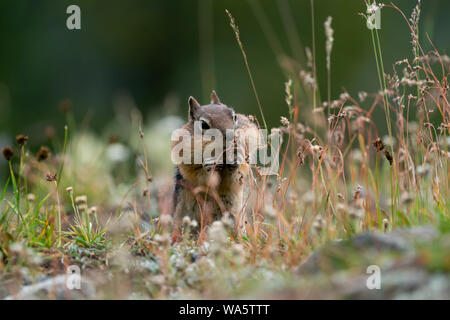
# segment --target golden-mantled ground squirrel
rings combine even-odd
[[[233,151],[238,161],[230,163],[226,161],[224,153],[229,146],[224,140],[222,154],[223,164],[216,160],[222,157],[216,154],[214,159],[202,159],[200,163],[181,163],[177,165],[174,192],[174,210],[175,220],[179,226],[183,217],[187,216],[195,220],[203,227],[227,214],[233,221],[237,231],[244,216],[243,199],[244,189],[250,168],[248,160],[249,152],[248,144],[241,145],[236,138],[232,145]],[[194,148],[196,139],[201,139],[201,149],[205,150],[209,142],[204,138],[209,129],[218,129],[224,138],[230,130],[248,136],[256,137],[258,133],[256,125],[245,116],[241,114],[236,114],[233,109],[220,102],[216,93],[212,91],[210,105],[201,105],[191,96],[188,101],[189,107],[188,122],[181,128],[190,133],[190,157],[194,160]],[[172,153],[176,145],[179,141],[172,141]],[[194,133],[195,130],[200,130],[202,134],[196,137]]]

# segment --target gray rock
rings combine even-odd
[[[434,300],[439,299],[450,300],[450,276],[443,274],[437,274],[429,277],[428,282],[411,292],[401,292],[397,294],[394,298],[404,300],[419,300],[432,299]]]
[[[24,286],[17,294],[11,295],[6,297],[5,300],[28,300],[55,299],[59,300],[72,299],[78,300],[79,299],[94,299],[96,294],[95,286],[92,282],[84,277],[81,278],[81,289],[68,289],[66,285],[68,279],[68,275],[60,275],[31,285]]]
[[[444,271],[438,271],[427,268],[422,256],[416,252],[417,244],[428,246],[432,243],[438,245],[445,241],[436,228],[429,226],[420,226],[411,228],[402,228],[386,234],[376,233],[369,233],[361,234],[351,239],[331,242],[313,253],[305,262],[298,267],[297,272],[304,279],[309,279],[316,283],[325,283],[320,290],[331,293],[332,298],[345,299],[450,299],[450,275]],[[372,274],[367,274],[367,268],[371,265],[377,265],[380,269],[381,289],[369,289],[367,285],[368,277]],[[328,280],[328,284],[322,280]]]
[[[297,272],[301,274],[313,274],[322,271],[332,271],[338,269],[344,269],[348,267],[348,263],[352,257],[356,257],[360,260],[366,261],[371,259],[374,255],[383,253],[400,254],[406,254],[414,251],[414,244],[417,242],[431,241],[439,236],[439,232],[434,227],[428,226],[418,226],[420,227],[398,229],[392,232],[384,234],[382,233],[363,233],[351,239],[336,241],[331,242],[315,252],[302,264],[297,268]]]
[[[381,272],[381,289],[371,289],[367,288],[366,283],[368,275],[364,275],[356,278],[349,277],[346,281],[340,284],[341,290],[340,296],[346,299],[393,299],[399,294],[413,292],[424,286],[427,283],[429,276],[425,271],[418,269],[411,269],[407,270],[397,270],[393,271],[387,270]]]

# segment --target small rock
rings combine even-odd
[[[349,262],[354,255],[359,258],[370,257],[378,253],[384,253],[403,254],[414,251],[414,243],[419,242],[431,241],[440,235],[434,227],[428,226],[419,226],[419,227],[399,229],[389,233],[384,234],[380,233],[366,233],[358,235],[351,239],[331,242],[315,252],[302,264],[297,269],[298,273],[303,274],[311,274],[323,271],[330,271],[347,268]]]
[[[66,285],[68,279],[68,275],[60,275],[31,285],[24,286],[17,294],[11,295],[6,297],[5,300],[28,300],[55,299],[59,300],[74,299],[74,300],[81,299],[94,299],[96,292],[94,284],[89,280],[84,277],[81,278],[81,289],[68,289]]]

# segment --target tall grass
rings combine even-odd
[[[151,175],[159,171],[152,167],[153,144],[160,136],[149,136],[140,116],[133,116],[129,127],[130,137],[124,143],[137,155],[129,161],[114,165],[106,160],[108,143],[72,125],[66,126],[61,150],[53,150],[54,156],[40,161],[22,144],[17,171],[15,157],[8,161],[10,175],[0,192],[0,272],[11,275],[19,266],[11,243],[22,243],[54,261],[54,255],[88,265],[94,261],[112,273],[116,285],[124,278],[130,288],[137,288],[147,297],[160,298],[175,297],[180,292],[194,296],[228,297],[245,291],[246,276],[262,266],[276,274],[290,273],[315,249],[330,240],[349,238],[361,232],[387,232],[395,228],[429,224],[448,229],[450,189],[449,154],[450,112],[447,89],[449,59],[433,49],[425,53],[419,40],[419,6],[410,20],[396,5],[385,6],[384,10],[393,9],[401,15],[410,29],[413,40],[413,57],[396,62],[391,75],[385,72],[381,34],[376,30],[366,30],[372,43],[379,91],[374,93],[360,92],[357,97],[345,91],[337,97],[331,97],[331,60],[329,55],[327,98],[321,99],[317,84],[314,14],[314,1],[310,0],[313,36],[310,63],[289,58],[290,63],[279,63],[288,76],[285,85],[286,115],[277,129],[283,137],[279,171],[272,177],[261,175],[260,167],[253,167],[246,182],[248,186],[243,209],[234,220],[243,217],[242,233],[236,232],[232,219],[224,213],[223,218],[211,226],[203,226],[202,222],[184,218],[178,231],[170,214],[171,189]],[[241,52],[264,127],[267,128],[264,112],[237,25],[231,13],[227,11],[231,27]],[[260,5],[250,1],[277,57],[285,55]],[[383,138],[382,130],[374,121],[373,113],[378,107],[385,113],[388,138]],[[79,149],[96,159],[83,162]],[[126,179],[117,182],[118,171],[127,173]],[[67,111],[68,121],[74,122],[72,115]],[[200,224],[204,228],[198,233],[194,232]],[[412,109],[417,116],[417,121],[412,120]],[[124,120],[120,119],[120,130],[124,127]],[[117,148],[118,141],[109,143]],[[159,177],[164,181],[172,179],[167,177]],[[135,277],[142,277],[143,281],[136,281]],[[138,260],[142,265],[131,265]]]

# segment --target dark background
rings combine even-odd
[[[262,29],[248,0],[119,1],[105,1],[3,0],[0,4],[0,140],[21,133],[42,135],[47,124],[59,129],[64,126],[64,117],[57,107],[63,99],[70,99],[78,122],[90,113],[92,129],[100,131],[114,113],[114,99],[124,94],[131,97],[147,119],[170,113],[186,116],[186,100],[190,94],[206,104],[208,91],[215,88],[224,102],[241,112],[259,115],[255,100],[241,54],[224,10],[228,8],[236,19],[269,126],[279,124],[279,115],[285,115],[287,110],[284,100],[284,82],[288,79],[279,66],[267,36]],[[336,98],[344,87],[353,95],[362,90],[372,92],[378,91],[378,81],[369,31],[358,12],[366,12],[363,0],[315,0],[317,63],[322,99],[326,99],[325,37],[323,24],[327,16],[332,15],[335,41],[332,56],[332,97]],[[261,0],[259,3],[275,33],[276,40],[285,54],[300,59],[304,54],[304,48],[312,44],[310,0]],[[385,68],[389,72],[394,61],[412,56],[409,31],[402,17],[392,9],[384,8],[381,13],[382,21],[381,36]],[[426,31],[442,54],[449,50],[450,43],[448,39],[450,1],[428,0],[422,4],[421,32],[422,43],[426,49],[430,48],[424,36]],[[77,32],[66,29],[66,7],[75,3],[81,7],[82,29]],[[416,1],[394,1],[409,17]],[[163,108],[163,103],[168,96],[181,102],[179,110]]]

